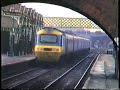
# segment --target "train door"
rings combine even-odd
[[[2,55],[4,52],[4,54],[8,52],[10,48],[9,47],[9,42],[10,32],[8,31],[1,31],[1,49]]]
[[[73,52],[75,52],[75,40],[73,35]]]
[[[61,42],[60,40],[61,46],[63,49],[63,53],[65,53],[66,46],[65,45],[65,37],[63,36],[61,36]]]
[[[68,40],[66,35],[65,40],[65,53],[69,52],[68,51]]]

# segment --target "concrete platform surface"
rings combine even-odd
[[[115,77],[115,61],[112,55],[108,54],[100,54],[97,61],[95,63],[92,69],[91,70],[90,75],[86,82],[85,83],[84,87],[82,88],[85,89],[108,89],[108,90],[110,89],[115,90],[119,90],[119,82],[118,84],[119,80]]]
[[[1,66],[5,66],[5,65],[17,63],[26,61],[34,59],[36,57],[32,54],[28,55],[16,56],[11,57],[4,54],[2,54],[1,57]]]

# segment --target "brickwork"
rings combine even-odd
[[[89,18],[95,21],[96,25],[97,24],[106,31],[112,35],[112,37],[115,37],[118,32],[117,23],[118,19],[117,21],[118,15],[118,0],[64,0],[64,2],[65,2],[72,6],[72,8],[77,8],[79,12],[81,12]]]

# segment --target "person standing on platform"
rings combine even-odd
[[[19,46],[18,50],[20,53],[21,56],[22,54],[22,47],[23,49],[22,45],[23,47],[22,42],[23,44],[22,40],[22,36],[21,36],[18,42],[18,48]]]
[[[27,54],[26,53],[26,39],[24,35],[22,41],[24,43],[22,43],[23,55]]]
[[[30,49],[29,42],[29,35],[27,35],[26,38],[26,53],[29,54],[29,47]]]
[[[19,53],[18,49],[19,47],[18,46],[18,42],[15,38],[14,47],[14,55],[17,56],[19,55],[18,51]]]
[[[29,41],[29,53],[32,54],[32,41]]]

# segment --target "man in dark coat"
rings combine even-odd
[[[17,50],[21,53],[19,54],[22,55],[22,50],[23,52],[22,47],[23,46],[22,43],[23,43],[22,36],[21,36],[18,42],[18,49],[20,50]]]

